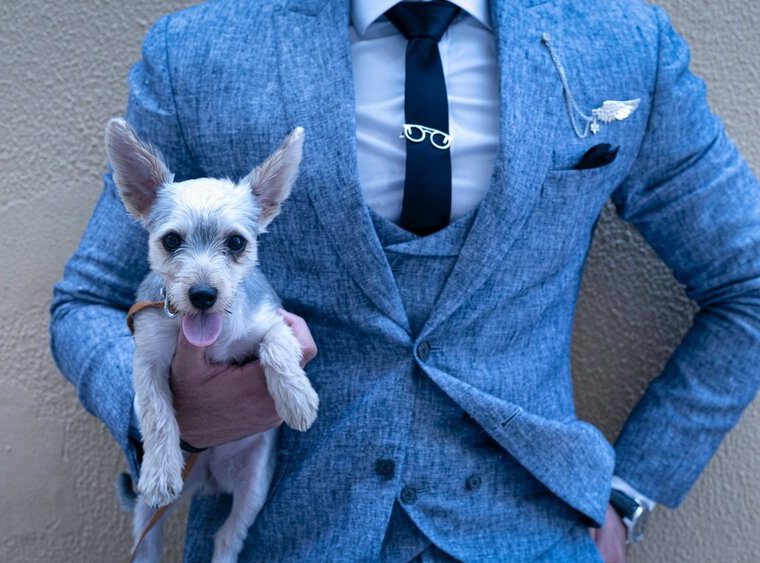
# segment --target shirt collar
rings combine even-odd
[[[359,35],[363,35],[372,23],[391,7],[396,4],[400,0],[351,0],[351,20],[354,27]],[[490,30],[492,29],[490,18],[488,0],[448,0],[453,4],[457,5],[473,17]]]

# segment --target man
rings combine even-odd
[[[704,85],[688,72],[688,50],[660,9],[638,2],[512,0],[456,3],[426,12],[388,2],[307,0],[264,3],[231,0],[203,5],[160,20],[145,39],[143,58],[132,70],[127,118],[143,138],[158,146],[179,180],[198,176],[240,176],[270,153],[288,129],[301,124],[308,134],[301,176],[285,209],[260,242],[260,264],[292,315],[287,317],[306,350],[320,349],[306,369],[321,399],[320,416],[309,433],[281,432],[277,470],[268,501],[251,530],[241,560],[265,559],[598,561],[588,526],[607,559],[621,558],[622,526],[609,501],[632,523],[651,501],[677,506],[757,390],[760,329],[760,202],[757,182],[705,102]],[[622,217],[636,226],[701,306],[690,331],[634,410],[613,450],[598,430],[574,417],[570,376],[570,332],[582,269],[600,210],[610,196]],[[123,316],[147,267],[143,232],[126,217],[107,173],[104,192],[81,244],[54,295],[52,345],[62,371],[76,384],[84,405],[107,424],[137,475],[139,435],[131,422],[130,341]],[[184,441],[204,447],[277,424],[254,364],[242,369],[206,365],[202,351],[181,342],[171,375]],[[191,511],[186,548],[188,561],[208,559],[214,531],[225,517],[229,498],[196,498]],[[197,404],[216,412],[199,422]],[[617,493],[609,496],[614,470]]]

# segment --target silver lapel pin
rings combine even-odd
[[[637,109],[641,102],[640,98],[628,100],[605,100],[600,107],[591,110],[591,115],[587,115],[580,109],[573,96],[570,88],[565,70],[553,45],[549,33],[542,33],[542,40],[545,45],[560,76],[568,112],[570,117],[571,124],[577,136],[582,139],[587,137],[589,133],[596,134],[601,130],[601,124],[606,124],[626,119]],[[580,126],[575,118],[577,114],[584,122],[584,127]]]
[[[418,143],[424,141],[426,137],[429,137],[430,143],[436,148],[442,150],[448,150],[453,140],[453,134],[448,133],[432,128],[417,124],[403,123],[403,132],[398,138],[405,138],[412,142]]]

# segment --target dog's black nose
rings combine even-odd
[[[216,289],[206,285],[201,285],[190,288],[189,295],[190,300],[193,306],[201,310],[206,310],[213,306],[216,301],[217,295],[218,293]]]

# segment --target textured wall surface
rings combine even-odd
[[[0,561],[124,561],[129,545],[129,518],[120,511],[112,493],[113,477],[125,467],[119,451],[102,425],[83,411],[71,386],[58,373],[49,357],[47,331],[50,289],[76,245],[98,195],[104,163],[101,134],[108,117],[123,112],[127,69],[138,56],[143,33],[160,14],[191,4],[186,0],[87,1],[0,0],[0,288],[9,301],[0,310],[0,515]],[[689,326],[695,309],[665,267],[632,228],[620,221],[609,206],[601,218],[585,275],[574,335],[573,362],[580,415],[600,425],[612,441],[649,379],[656,375]],[[760,473],[760,407],[751,405],[680,510],[657,509],[647,541],[629,552],[633,562],[755,562],[760,560],[760,489],[757,477]],[[760,87],[760,3],[750,0],[660,0],[693,47],[693,69],[708,80],[710,101],[756,171],[760,169],[759,91]],[[183,513],[174,517],[169,537],[169,561],[179,560]]]

